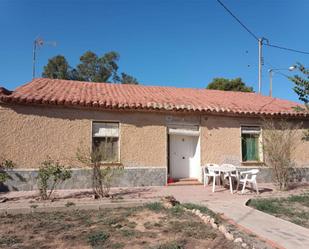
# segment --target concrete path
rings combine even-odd
[[[215,212],[224,214],[227,217],[231,219],[238,224],[264,239],[274,242],[283,248],[292,249],[309,249],[309,229],[297,225],[275,217],[251,208],[245,205],[246,201],[254,196],[254,194],[246,195],[235,194],[231,195],[228,189],[219,189],[218,192],[212,193],[210,187],[196,186],[184,186],[182,187],[179,186],[175,187],[166,187],[164,190],[165,194],[176,196],[174,197],[182,202],[191,202],[202,205],[205,205]],[[158,190],[161,194],[162,189]]]

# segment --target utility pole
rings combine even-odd
[[[272,97],[272,88],[273,82],[272,84],[273,73],[274,69],[270,69],[268,70],[269,72],[269,96]]]
[[[262,41],[262,40],[260,37],[258,40],[258,54],[259,52],[258,58],[259,62],[258,60],[258,93],[261,94],[262,76],[262,44],[263,46]]]
[[[258,54],[259,52],[258,59],[258,89],[258,93],[261,94],[262,88],[262,67],[264,63],[262,50],[263,46],[263,41],[267,41],[265,42],[269,43],[268,39],[267,39],[263,37],[258,39]]]

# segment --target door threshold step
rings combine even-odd
[[[179,186],[194,185],[203,185],[202,183],[197,180],[191,180],[189,181],[176,181],[172,183],[169,183],[166,185],[171,186]]]
[[[199,180],[196,178],[180,178],[182,179],[177,179],[174,181],[179,182],[190,182],[192,181],[195,182]]]

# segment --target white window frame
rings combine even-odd
[[[241,162],[244,163],[262,163],[264,162],[263,147],[263,140],[262,135],[263,133],[261,125],[255,124],[241,124],[240,129],[240,137],[241,143],[240,141],[240,146]],[[258,149],[259,157],[259,161],[243,161],[242,138],[242,134],[259,134],[259,144]],[[259,128],[259,131],[256,131],[252,130],[252,132],[243,132],[243,127],[246,127],[251,128],[249,127],[255,128]]]
[[[118,156],[116,161],[114,162],[102,162],[105,163],[110,164],[110,163],[114,164],[112,163],[120,164],[120,162],[121,154],[120,156],[121,151],[120,147],[121,143],[121,125],[120,121],[116,120],[92,120],[91,123],[91,151],[93,151],[93,142],[94,144],[93,138],[95,137],[93,133],[94,132],[93,128],[95,123],[109,123],[118,124]]]

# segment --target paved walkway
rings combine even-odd
[[[205,205],[215,212],[223,214],[234,221],[238,224],[259,236],[270,241],[274,242],[281,247],[289,249],[309,249],[309,229],[297,225],[275,217],[251,208],[245,205],[246,201],[254,196],[254,194],[247,194],[243,195],[237,194],[231,195],[228,189],[219,189],[218,192],[212,193],[210,187],[196,186],[179,186],[175,187],[169,187],[158,189],[158,194],[172,195],[181,202],[192,202],[198,204]],[[262,195],[268,196],[272,194],[267,192]]]

